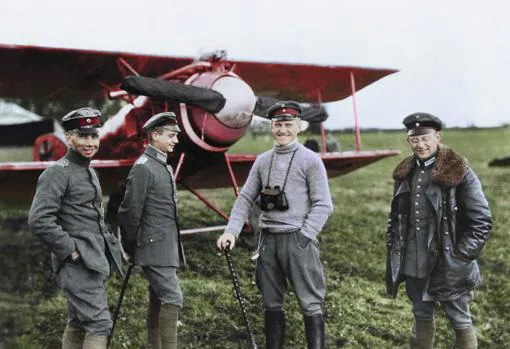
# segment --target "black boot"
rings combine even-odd
[[[283,348],[284,339],[285,331],[285,316],[283,311],[277,310],[276,311],[266,310],[265,313],[265,325],[266,345],[266,349],[279,349]]]
[[[304,316],[305,324],[305,330],[308,348],[309,349],[325,349],[325,331],[324,318],[322,314],[318,314],[311,316]]]

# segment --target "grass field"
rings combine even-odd
[[[410,153],[402,133],[381,132],[362,134],[363,149],[401,149],[401,156],[383,160],[348,175],[330,180],[335,210],[320,236],[322,259],[327,276],[326,330],[327,348],[404,348],[412,321],[410,307],[402,288],[397,300],[386,299],[384,281],[385,255],[385,228],[392,188],[391,173],[397,162]],[[1,213],[0,252],[0,343],[3,336],[7,348],[60,348],[59,341],[66,317],[64,297],[55,288],[49,271],[47,250],[26,230],[27,208],[4,208]],[[499,349],[510,348],[510,194],[510,168],[488,168],[487,163],[491,158],[510,155],[510,128],[495,129],[445,130],[442,141],[469,159],[471,165],[480,178],[491,207],[495,223],[491,237],[479,260],[484,283],[476,292],[472,307],[479,338],[479,348]],[[185,300],[179,331],[181,348],[246,348],[247,337],[224,256],[215,249],[216,232],[184,237],[188,267],[179,273]],[[115,336],[114,348],[143,348],[147,291],[145,282],[139,275],[135,275],[128,289]],[[259,348],[263,348],[263,307],[254,283],[255,264],[249,259],[251,251],[245,248],[236,248],[233,253]],[[217,222],[217,218],[187,192],[181,192],[179,210],[184,226],[200,226]],[[305,348],[302,317],[293,293],[289,290],[286,310],[288,318],[286,348]],[[453,335],[441,310],[438,320],[437,349],[453,348]],[[270,137],[259,137],[255,140],[247,137],[231,150],[238,152],[263,151],[271,146]],[[228,210],[233,202],[232,189],[224,189],[206,192],[222,207]],[[17,151],[16,158],[10,158],[16,151],[9,149],[0,151],[0,161],[21,160],[31,150]],[[113,276],[108,284],[112,309],[115,304],[121,280]],[[352,149],[354,142],[351,134],[336,134],[344,149]]]

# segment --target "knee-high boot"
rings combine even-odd
[[[149,303],[147,315],[147,349],[161,349],[160,325],[159,320],[161,305],[161,303],[153,293],[151,290],[149,293]]]
[[[477,339],[475,330],[473,326],[472,327],[465,329],[459,330],[455,330],[456,342],[456,348],[459,349],[476,349],[478,348],[477,343]]]
[[[63,335],[62,342],[62,349],[82,349],[85,333],[83,330],[68,323],[65,328]]]
[[[433,349],[433,345],[435,334],[435,324],[434,320],[416,320],[416,318],[414,323],[411,337],[409,339],[410,349]]]
[[[107,341],[108,337],[103,335],[95,335],[90,333],[86,333],[84,339],[83,345],[83,349],[107,349]]]
[[[324,318],[322,314],[318,314],[311,316],[304,316],[305,326],[305,332],[307,341],[308,349],[325,349],[325,329]]]
[[[285,333],[285,316],[283,311],[279,310],[274,311],[270,310],[265,310],[265,327],[266,345],[266,349],[279,349],[283,348],[284,339]]]
[[[160,322],[161,349],[177,349],[178,340],[177,335],[177,325],[178,321],[179,307],[175,305],[171,304],[162,304],[161,307],[159,320]]]

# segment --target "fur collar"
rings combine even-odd
[[[431,177],[432,182],[442,187],[453,187],[459,185],[463,180],[467,167],[467,160],[456,153],[451,149],[447,148],[443,145],[440,145],[436,157],[436,161],[433,167]],[[405,180],[415,166],[416,160],[415,156],[413,155],[401,161],[394,170],[393,175],[394,180],[399,181]]]

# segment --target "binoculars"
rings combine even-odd
[[[270,186],[266,186],[260,193],[260,198],[259,203],[261,210],[265,211],[269,211],[273,209],[277,209],[281,211],[288,210],[289,206],[285,193],[280,189],[280,186],[276,186],[272,189]]]

